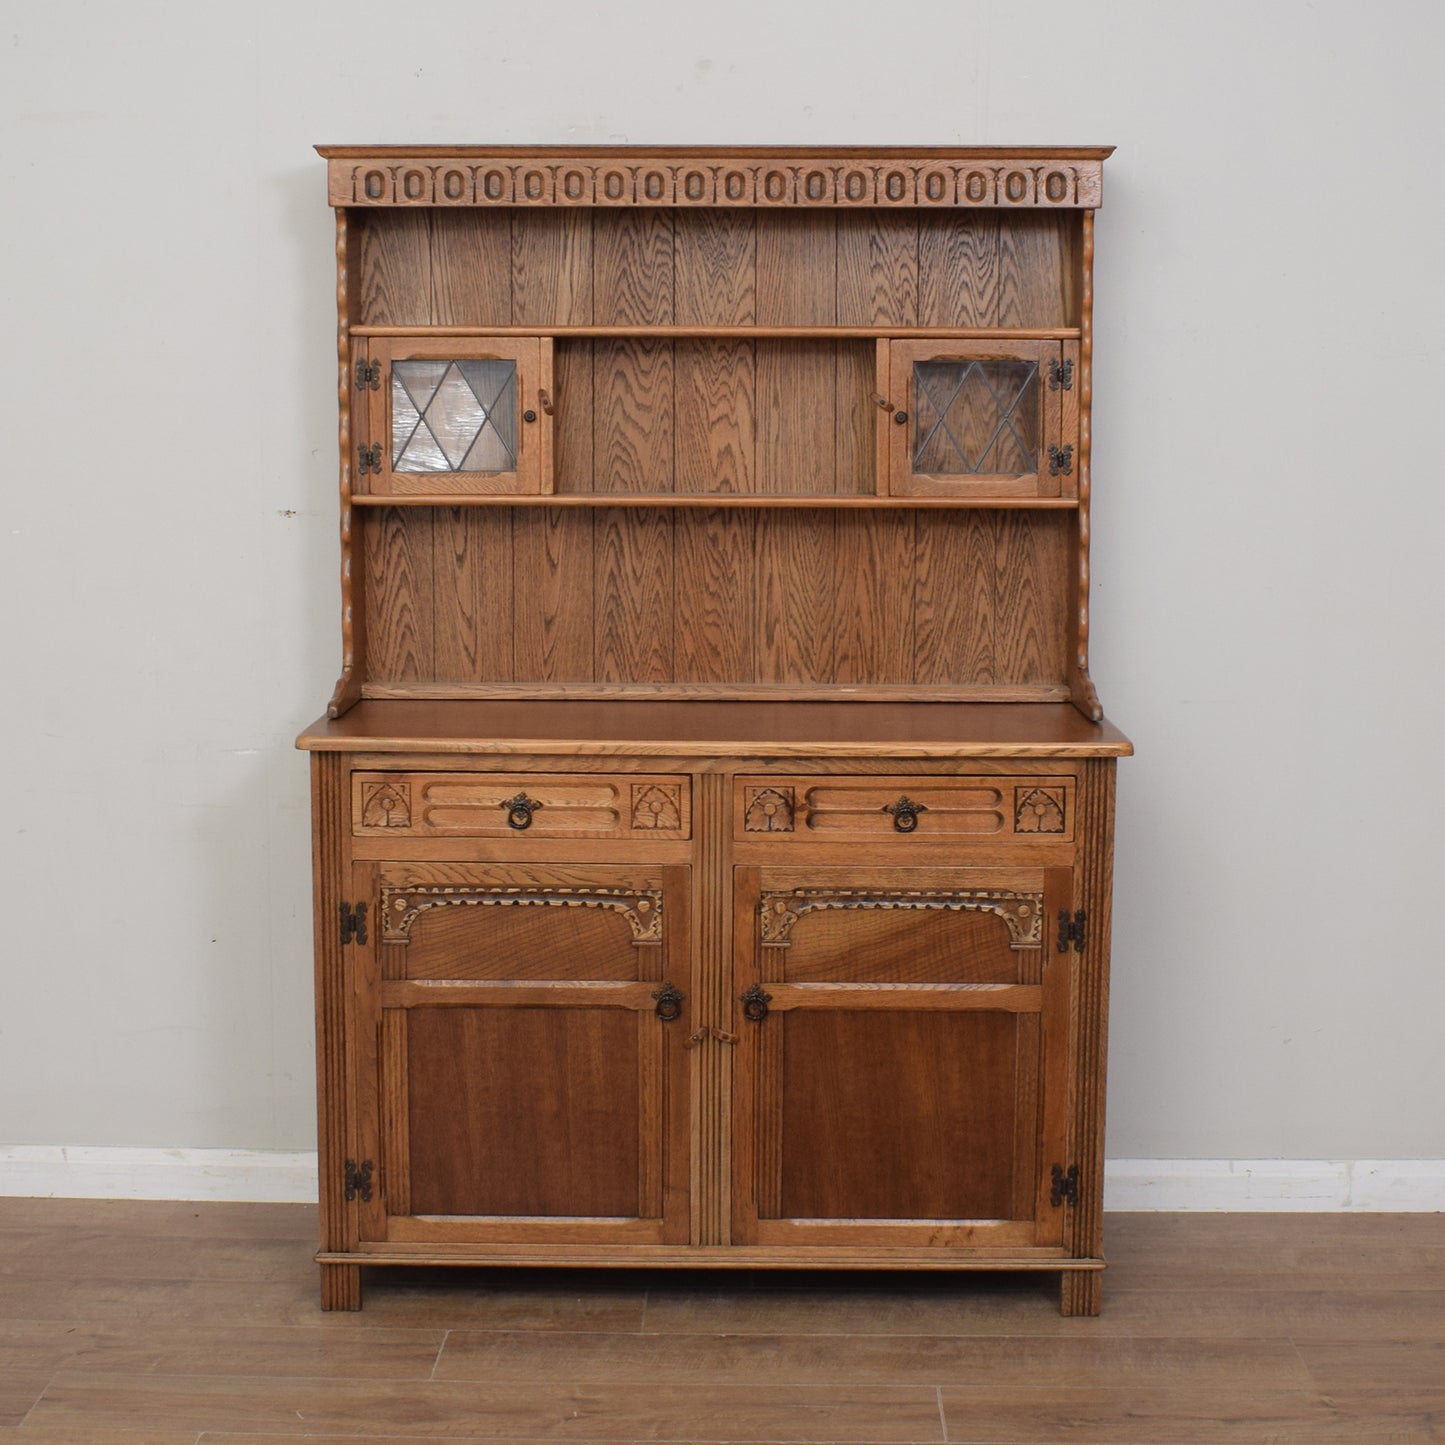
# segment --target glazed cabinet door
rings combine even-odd
[[[360,1239],[396,1243],[685,1243],[688,1223],[688,1089],[684,1043],[691,1025],[687,868],[411,863],[356,863],[356,894],[372,902],[368,944],[352,951],[360,1153],[375,1168],[371,1198],[360,1203]]]
[[[1074,381],[1076,341],[1023,340],[895,341],[887,343],[888,491],[894,496],[1076,497],[1078,412]]]
[[[494,493],[524,495],[552,491],[552,344],[549,337],[357,337],[355,378],[364,403],[358,411],[357,490],[375,495]]]
[[[1072,874],[1066,869],[816,868],[736,869],[737,1002],[734,1134],[734,1238],[737,1243],[857,1246],[962,1246],[1009,1251],[1063,1245],[1063,1212],[1051,1200],[1051,1170],[1064,1156],[1072,953],[1054,951],[1047,922],[1070,903]]]

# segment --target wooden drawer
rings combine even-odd
[[[747,841],[774,840],[842,841],[865,838],[911,840],[919,842],[966,839],[1071,842],[1074,836],[1075,779],[1071,776],[938,776],[856,777],[836,776],[783,778],[743,777],[736,780],[734,811],[736,838]]]
[[[635,775],[354,772],[352,776],[353,833],[358,836],[424,837],[649,838],[674,840],[690,838],[690,781],[687,777]]]

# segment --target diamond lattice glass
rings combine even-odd
[[[392,366],[392,468],[400,472],[511,472],[517,469],[517,364],[511,360],[396,361]]]
[[[912,420],[913,472],[924,475],[1020,475],[1037,471],[1040,442],[1038,364],[1031,361],[958,359],[914,363],[914,414]]]

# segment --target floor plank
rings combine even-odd
[[[651,1334],[630,1336],[554,1334],[541,1352],[534,1337],[519,1333],[452,1332],[435,1370],[438,1380],[622,1382],[645,1386],[660,1378],[722,1383],[747,1379],[760,1384],[804,1383],[842,1385],[858,1382],[887,1386],[969,1384],[1060,1386],[1113,1383],[1175,1387],[1309,1388],[1311,1379],[1292,1344],[1282,1340],[1197,1340],[941,1338],[927,1336]]]
[[[1445,1219],[1438,1215],[1110,1215],[1104,1313],[1098,1319],[1059,1317],[1056,1276],[750,1271],[368,1270],[362,1312],[325,1314],[318,1309],[312,1210],[286,1206],[0,1200],[0,1445],[400,1445],[536,1445],[543,1441],[718,1445],[728,1442],[971,1442],[975,1445],[1219,1445],[1273,1441],[1285,1445],[1445,1445]]]
[[[136,1427],[281,1431],[302,1425],[310,1433],[473,1435],[485,1439],[528,1437],[564,1440],[694,1439],[705,1432],[721,1441],[778,1442],[860,1441],[874,1444],[943,1440],[936,1390],[849,1385],[832,1387],[657,1384],[642,1392],[633,1385],[418,1383],[356,1381],[340,1391],[331,1381],[252,1377],[125,1377],[61,1369],[30,1414],[37,1426],[94,1425],[103,1420]]]
[[[950,1445],[1129,1445],[1344,1445],[1363,1445],[1372,1437],[1361,1434],[1362,1421],[1344,1416],[1310,1391],[1151,1390],[1103,1388],[1079,1390],[945,1390],[941,1396]]]
[[[17,1425],[21,1423],[36,1403],[51,1377],[49,1372],[38,1372],[27,1370],[0,1369],[0,1425]]]

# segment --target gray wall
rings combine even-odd
[[[1445,1157],[1445,926],[1440,922],[1442,758],[1440,338],[1445,329],[1438,160],[1445,11],[1435,4],[927,0],[924,4],[549,4],[83,4],[10,7],[0,40],[5,287],[0,603],[3,609],[3,1004],[0,1008],[0,1143],[306,1148],[313,1139],[306,780],[291,738],[323,706],[338,667],[331,218],[313,142],[1115,143],[1098,230],[1094,673],[1107,707],[1141,749],[1121,770],[1110,1153],[1138,1157]]]

